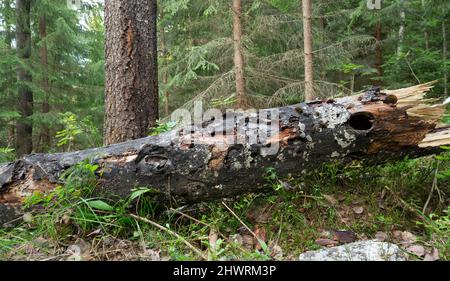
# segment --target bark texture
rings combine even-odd
[[[312,24],[312,0],[302,0],[303,16],[304,45],[305,67],[305,100],[310,101],[314,100],[315,96],[314,92],[313,57],[313,47]]]
[[[399,29],[398,34],[398,41],[397,52],[397,56],[399,59],[403,51],[405,34],[406,14],[405,8],[404,6],[404,2],[403,0],[399,2],[399,4],[401,9],[400,14],[400,20],[401,20]]]
[[[12,43],[14,36],[14,32],[11,25],[12,25],[13,21],[9,15],[12,11],[11,2],[10,0],[4,0],[5,14],[4,24],[5,30],[5,42],[7,46],[8,51],[12,51]],[[8,124],[7,147],[13,148],[15,145],[15,121],[11,120]],[[10,84],[15,84],[16,74],[12,72],[13,73],[9,73],[7,78]]]
[[[265,169],[274,167],[281,177],[291,174],[298,175],[311,171],[330,161],[347,162],[357,160],[375,163],[402,158],[407,155],[412,157],[433,153],[442,145],[450,143],[449,128],[438,128],[437,124],[444,111],[441,107],[431,107],[421,104],[414,106],[409,101],[417,102],[431,86],[421,85],[402,91],[388,91],[381,93],[377,90],[370,91],[362,95],[333,100],[299,104],[278,109],[280,117],[271,122],[278,122],[280,130],[262,142],[252,143],[248,141],[250,136],[261,135],[267,128],[268,121],[259,114],[248,112],[228,114],[224,120],[226,130],[224,136],[210,129],[224,124],[218,121],[209,121],[192,128],[177,129],[163,134],[100,148],[61,154],[34,154],[0,167],[0,221],[4,223],[18,215],[18,209],[25,197],[31,195],[34,191],[47,192],[60,183],[61,173],[87,158],[99,165],[98,175],[99,183],[97,192],[104,196],[127,196],[135,187],[152,187],[160,192],[158,201],[182,204],[231,197],[245,193],[272,190],[264,179]],[[280,146],[276,153],[266,154],[263,149],[275,145]],[[195,143],[190,142],[195,136]]]
[[[169,79],[168,58],[168,50],[166,45],[165,30],[165,26],[161,24],[160,32],[161,52],[161,57],[163,58],[164,62],[164,68],[162,78],[162,82],[164,86],[164,116],[167,117],[169,116],[170,112],[169,102],[170,94],[167,88],[169,83]],[[161,9],[160,14],[160,19],[164,19],[164,11],[165,10]]]
[[[443,46],[443,60],[444,84],[444,95],[447,96],[448,96],[448,86],[447,88],[448,83],[448,79],[447,60],[447,56],[448,48],[447,43],[446,26],[446,22],[447,21],[443,20],[442,24],[442,28]]]
[[[383,59],[382,38],[382,29],[381,22],[376,23],[375,32],[376,46],[375,63],[375,67],[377,70],[377,75],[380,79],[383,75],[383,71],[382,67],[383,63]],[[381,85],[383,81],[379,80],[378,79],[377,84],[377,85]]]
[[[17,69],[18,91],[17,111],[22,115],[17,121],[16,126],[16,152],[19,157],[32,152],[33,146],[32,136],[33,132],[33,127],[31,122],[28,118],[33,114],[33,93],[27,84],[33,80],[31,74],[24,66],[19,65]],[[31,33],[30,18],[31,0],[16,0],[17,21],[16,30],[16,34],[17,54],[22,64],[26,65],[31,55]]]
[[[235,66],[236,86],[236,90],[239,108],[248,108],[248,101],[246,93],[245,74],[245,65],[243,52],[242,37],[242,5],[241,0],[233,0],[233,29],[234,51],[234,62]]]
[[[49,93],[48,64],[48,52],[47,45],[45,41],[47,34],[47,25],[46,16],[44,15],[39,18],[39,36],[41,41],[40,52],[40,56],[42,68],[42,80],[41,85],[44,92],[44,99],[42,105],[42,113],[45,114],[50,113]],[[41,129],[38,148],[41,152],[45,149],[51,147],[51,140],[50,129],[48,125],[44,124]]]
[[[104,144],[111,144],[144,137],[149,133],[150,128],[154,126],[159,116],[158,101],[157,42],[157,0],[106,0],[105,7],[106,49],[105,53],[106,67]]]

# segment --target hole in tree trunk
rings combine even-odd
[[[369,130],[373,128],[374,119],[375,119],[373,114],[369,112],[359,112],[354,114],[350,117],[349,124],[353,129],[358,130],[364,131]]]

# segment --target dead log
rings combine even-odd
[[[264,176],[266,168],[273,167],[281,177],[290,174],[297,175],[311,171],[323,164],[332,161],[348,162],[354,160],[361,160],[375,163],[402,158],[407,155],[414,157],[435,153],[441,145],[450,145],[449,128],[438,124],[444,113],[444,107],[426,105],[424,95],[433,86],[429,83],[409,88],[393,91],[380,91],[375,89],[356,96],[306,103],[269,110],[264,113],[278,112],[277,119],[273,116],[263,117],[254,112],[227,113],[224,120],[212,119],[192,127],[173,130],[163,134],[101,148],[58,154],[33,154],[11,163],[0,166],[0,223],[8,222],[20,215],[20,207],[26,197],[36,191],[48,192],[60,183],[61,174],[74,165],[88,158],[98,165],[99,191],[126,197],[134,187],[151,187],[161,191],[165,198],[174,203],[182,204],[235,196],[245,193],[264,191],[267,186]],[[279,126],[279,130],[265,138],[260,137],[274,124]],[[249,140],[256,135],[259,140],[255,143]],[[274,154],[267,152],[275,146]]]

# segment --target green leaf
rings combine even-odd
[[[154,190],[147,188],[139,188],[141,189],[134,190],[130,196],[130,201],[133,201],[134,199],[138,198],[147,193],[153,192]]]
[[[94,201],[89,201],[87,202],[88,206],[94,209],[104,211],[112,211],[115,209],[107,203],[103,201],[99,200],[92,200]]]
[[[4,111],[0,112],[0,119],[16,119],[21,117],[21,114],[19,112],[15,111]]]

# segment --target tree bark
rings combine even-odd
[[[238,106],[241,108],[247,108],[249,104],[246,92],[245,75],[245,67],[243,51],[242,38],[242,5],[241,0],[233,0],[233,5],[232,9],[233,13],[233,29],[234,51],[234,63],[235,67],[236,87],[236,91],[238,102]]]
[[[406,11],[405,13],[404,1],[401,1],[400,4],[401,5],[400,18],[401,21],[398,33],[398,38],[397,55],[398,59],[400,57],[402,52],[403,52],[403,48],[405,33]]]
[[[162,56],[164,60],[164,70],[162,80],[163,78],[164,92],[164,113],[165,117],[168,117],[170,113],[169,106],[169,102],[170,94],[168,90],[167,91],[168,81],[168,64],[167,60],[168,52],[166,44],[165,35],[165,28],[163,24],[160,29],[160,36],[161,48]],[[160,19],[163,20],[164,18],[164,11],[165,10],[161,9],[160,14]]]
[[[44,98],[42,106],[42,113],[46,114],[50,112],[49,96],[49,90],[48,67],[48,52],[47,45],[45,41],[47,34],[47,26],[46,19],[45,15],[42,15],[39,20],[39,34],[41,42],[40,53],[41,62],[42,68],[42,88],[44,92]],[[50,129],[48,125],[44,124],[41,129],[40,136],[40,145],[39,150],[42,151],[51,147],[51,142]]]
[[[305,69],[305,101],[311,101],[315,99],[314,89],[313,60],[313,46],[312,23],[312,4],[311,0],[302,0],[303,16],[304,45]]]
[[[444,94],[446,98],[448,95],[448,86],[447,88],[448,82],[447,62],[447,54],[448,50],[447,45],[446,28],[445,19],[443,19],[442,26],[443,46],[443,62],[444,82]]]
[[[383,77],[383,71],[382,67],[383,63],[383,56],[382,41],[381,22],[379,21],[376,25],[375,30],[375,34],[376,42],[375,67],[377,70],[377,75],[379,78]],[[376,84],[381,86],[382,82],[382,81],[377,79]]]
[[[111,144],[144,137],[149,133],[150,128],[154,127],[159,116],[159,106],[157,52],[157,0],[106,0],[105,6],[106,49],[105,54],[106,81],[105,98],[104,144]]]
[[[355,160],[377,163],[409,156],[413,157],[436,152],[441,145],[450,144],[449,128],[437,128],[437,124],[444,113],[444,108],[427,106],[411,100],[420,100],[430,88],[430,83],[402,90],[380,92],[373,90],[361,95],[319,102],[306,103],[264,111],[271,112],[271,119],[261,112],[257,115],[252,111],[227,114],[224,122],[205,118],[205,122],[192,128],[177,129],[163,134],[101,148],[61,154],[36,154],[25,157],[15,162],[0,167],[0,222],[8,222],[14,216],[25,197],[36,191],[47,192],[62,184],[60,177],[64,171],[82,161],[88,159],[99,166],[98,175],[99,186],[97,192],[99,196],[118,196],[124,198],[136,187],[150,187],[160,192],[154,200],[181,204],[225,198],[252,192],[265,192],[271,190],[264,178],[266,168],[275,168],[280,178],[293,174],[299,175],[315,169],[330,161],[338,161],[345,163]],[[262,135],[267,131],[269,122],[279,125],[280,130],[263,139]],[[259,142],[250,142],[250,138],[256,136]],[[218,129],[216,134],[214,129],[225,125],[226,130]],[[268,146],[278,148],[267,153]],[[275,111],[280,112],[277,119]]]
[[[29,118],[33,113],[33,94],[27,83],[32,82],[32,75],[24,66],[20,65],[17,69],[18,91],[18,96],[17,109],[21,116],[17,121],[16,126],[16,152],[19,157],[32,152],[33,148],[33,142],[32,138],[33,134],[33,127],[31,121]],[[17,21],[16,32],[17,56],[21,60],[21,64],[28,64],[31,54],[31,31],[30,18],[31,0],[16,0]]]
[[[13,22],[13,21],[10,17],[13,10],[11,7],[11,1],[9,0],[5,0],[4,4],[5,8],[5,14],[4,18],[5,24],[5,42],[7,46],[8,50],[12,52],[12,42],[14,37],[14,33],[12,30],[11,26]],[[15,145],[15,124],[14,120],[10,120],[7,126],[8,135],[7,138],[7,146],[12,149]],[[15,84],[15,80],[14,75],[12,72],[8,77],[8,78],[10,85],[14,85]]]
[[[427,20],[425,14],[423,16],[423,21],[422,26],[423,24],[423,29],[425,44],[425,49],[428,50],[429,50],[429,36],[426,23]],[[426,8],[426,2],[423,0],[421,2],[422,9],[425,10]]]

